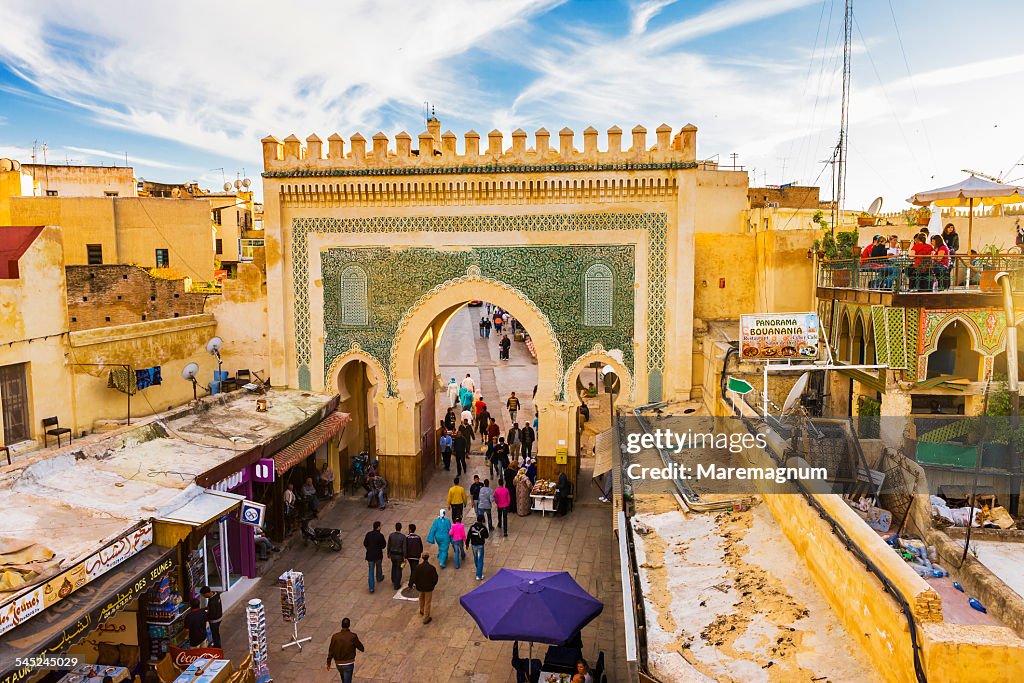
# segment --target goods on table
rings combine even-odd
[[[555,494],[556,482],[539,478],[535,483],[530,495],[537,495],[552,496]]]
[[[269,680],[269,673],[266,628],[266,614],[261,599],[251,599],[248,604],[246,612],[247,627],[250,653],[253,659],[253,671],[258,682]]]
[[[286,622],[296,622],[302,619],[306,613],[304,592],[303,573],[295,571],[287,571],[279,577],[278,582],[280,589],[280,598],[283,617]]]

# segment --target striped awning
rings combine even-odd
[[[331,438],[340,432],[351,420],[351,415],[336,411],[328,416],[304,435],[272,456],[274,460],[277,474],[283,474],[296,465],[300,463],[317,450]]]

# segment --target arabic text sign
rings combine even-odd
[[[820,328],[817,313],[784,313],[780,314],[740,315],[740,353],[743,360],[812,360],[817,358]]]
[[[153,524],[147,524],[119,539],[88,558],[48,581],[0,606],[0,634],[7,632],[86,585],[147,547],[153,542]]]

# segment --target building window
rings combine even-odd
[[[107,197],[117,197],[119,196],[119,192],[117,191],[105,191],[104,194]]]
[[[610,327],[613,323],[613,288],[614,282],[612,273],[609,267],[599,262],[589,267],[584,276],[584,309],[583,324],[587,326],[602,327]]]
[[[367,276],[363,268],[357,265],[349,265],[341,272],[341,316],[341,326],[368,326],[368,301]]]
[[[58,196],[58,191],[56,190],[46,190],[46,196],[50,197],[54,197]]]
[[[222,223],[222,213],[221,209],[214,209],[212,212],[212,219],[214,224],[220,226]]]
[[[169,267],[169,256],[168,249],[156,249],[155,251],[156,259],[156,267],[160,268],[164,268]]]
[[[99,265],[103,264],[102,245],[98,244],[87,244],[87,261],[88,265]]]
[[[219,255],[223,254],[223,240],[220,238],[215,238],[215,254]]]

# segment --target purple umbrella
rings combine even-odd
[[[566,572],[548,572],[502,569],[482,585],[459,598],[461,605],[471,615],[487,638],[493,640],[519,640],[550,644],[563,643],[597,617],[603,611],[603,603],[590,595]]]

